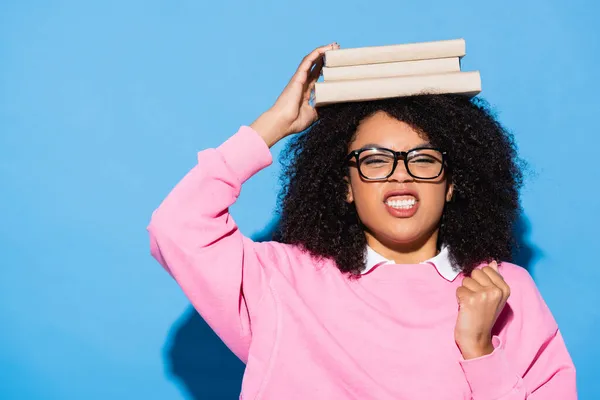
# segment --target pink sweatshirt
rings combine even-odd
[[[208,149],[198,153],[198,163],[176,186],[154,213],[148,227],[152,254],[176,280],[199,313],[224,342],[246,365],[240,399],[364,399],[507,400],[576,399],[575,369],[554,319],[527,271],[511,263],[501,263],[500,270],[513,292],[494,330],[494,353],[480,358],[464,361],[454,339],[454,328],[458,310],[455,293],[464,276],[447,281],[429,264],[403,265],[384,263],[355,280],[346,278],[330,260],[318,260],[297,247],[275,242],[255,243],[241,234],[228,210],[238,197],[243,183],[260,170],[273,163],[271,153],[259,135],[249,127],[243,127],[217,149]]]

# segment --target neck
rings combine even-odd
[[[437,229],[433,234],[420,240],[409,243],[398,243],[385,239],[378,239],[369,232],[365,232],[367,243],[372,249],[386,258],[393,261],[397,264],[418,264],[435,256],[438,254],[437,243],[438,235]]]

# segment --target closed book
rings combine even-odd
[[[332,81],[362,79],[390,77],[398,76],[432,74],[435,73],[456,72],[460,71],[460,57],[453,57],[451,58],[445,58],[422,60],[361,65],[338,67],[324,67],[322,71],[324,81]]]
[[[394,77],[325,82],[319,82],[315,83],[314,103],[316,107],[334,103],[364,101],[376,100],[388,98],[409,96],[420,94],[460,94],[468,96],[473,96],[481,92],[481,80],[479,71],[470,71],[468,72],[456,72],[436,74]]]
[[[424,42],[379,46],[375,46],[330,50],[325,53],[324,60],[325,67],[336,67],[356,65],[418,60],[455,57],[463,57],[466,53],[466,44],[464,39],[454,39],[448,40]]]

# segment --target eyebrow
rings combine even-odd
[[[368,143],[361,147],[360,149],[377,148],[385,148],[385,146],[382,146],[378,144],[372,143]],[[411,149],[418,148],[434,148],[433,144],[426,142],[422,142],[424,143],[418,144],[418,145],[411,148]],[[409,148],[407,151],[410,150]]]

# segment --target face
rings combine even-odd
[[[367,229],[366,233],[368,243],[376,241],[390,248],[399,247],[420,247],[430,240],[437,240],[437,233],[445,202],[450,200],[452,193],[452,186],[447,180],[445,171],[434,180],[419,180],[408,174],[403,161],[399,160],[398,164],[392,176],[383,181],[368,181],[360,176],[356,163],[351,163],[349,178],[348,202],[354,202],[360,219]],[[362,121],[357,130],[354,141],[350,144],[349,151],[373,146],[386,148],[396,151],[405,151],[428,144],[428,141],[406,123],[399,121],[382,112],[378,112]]]

